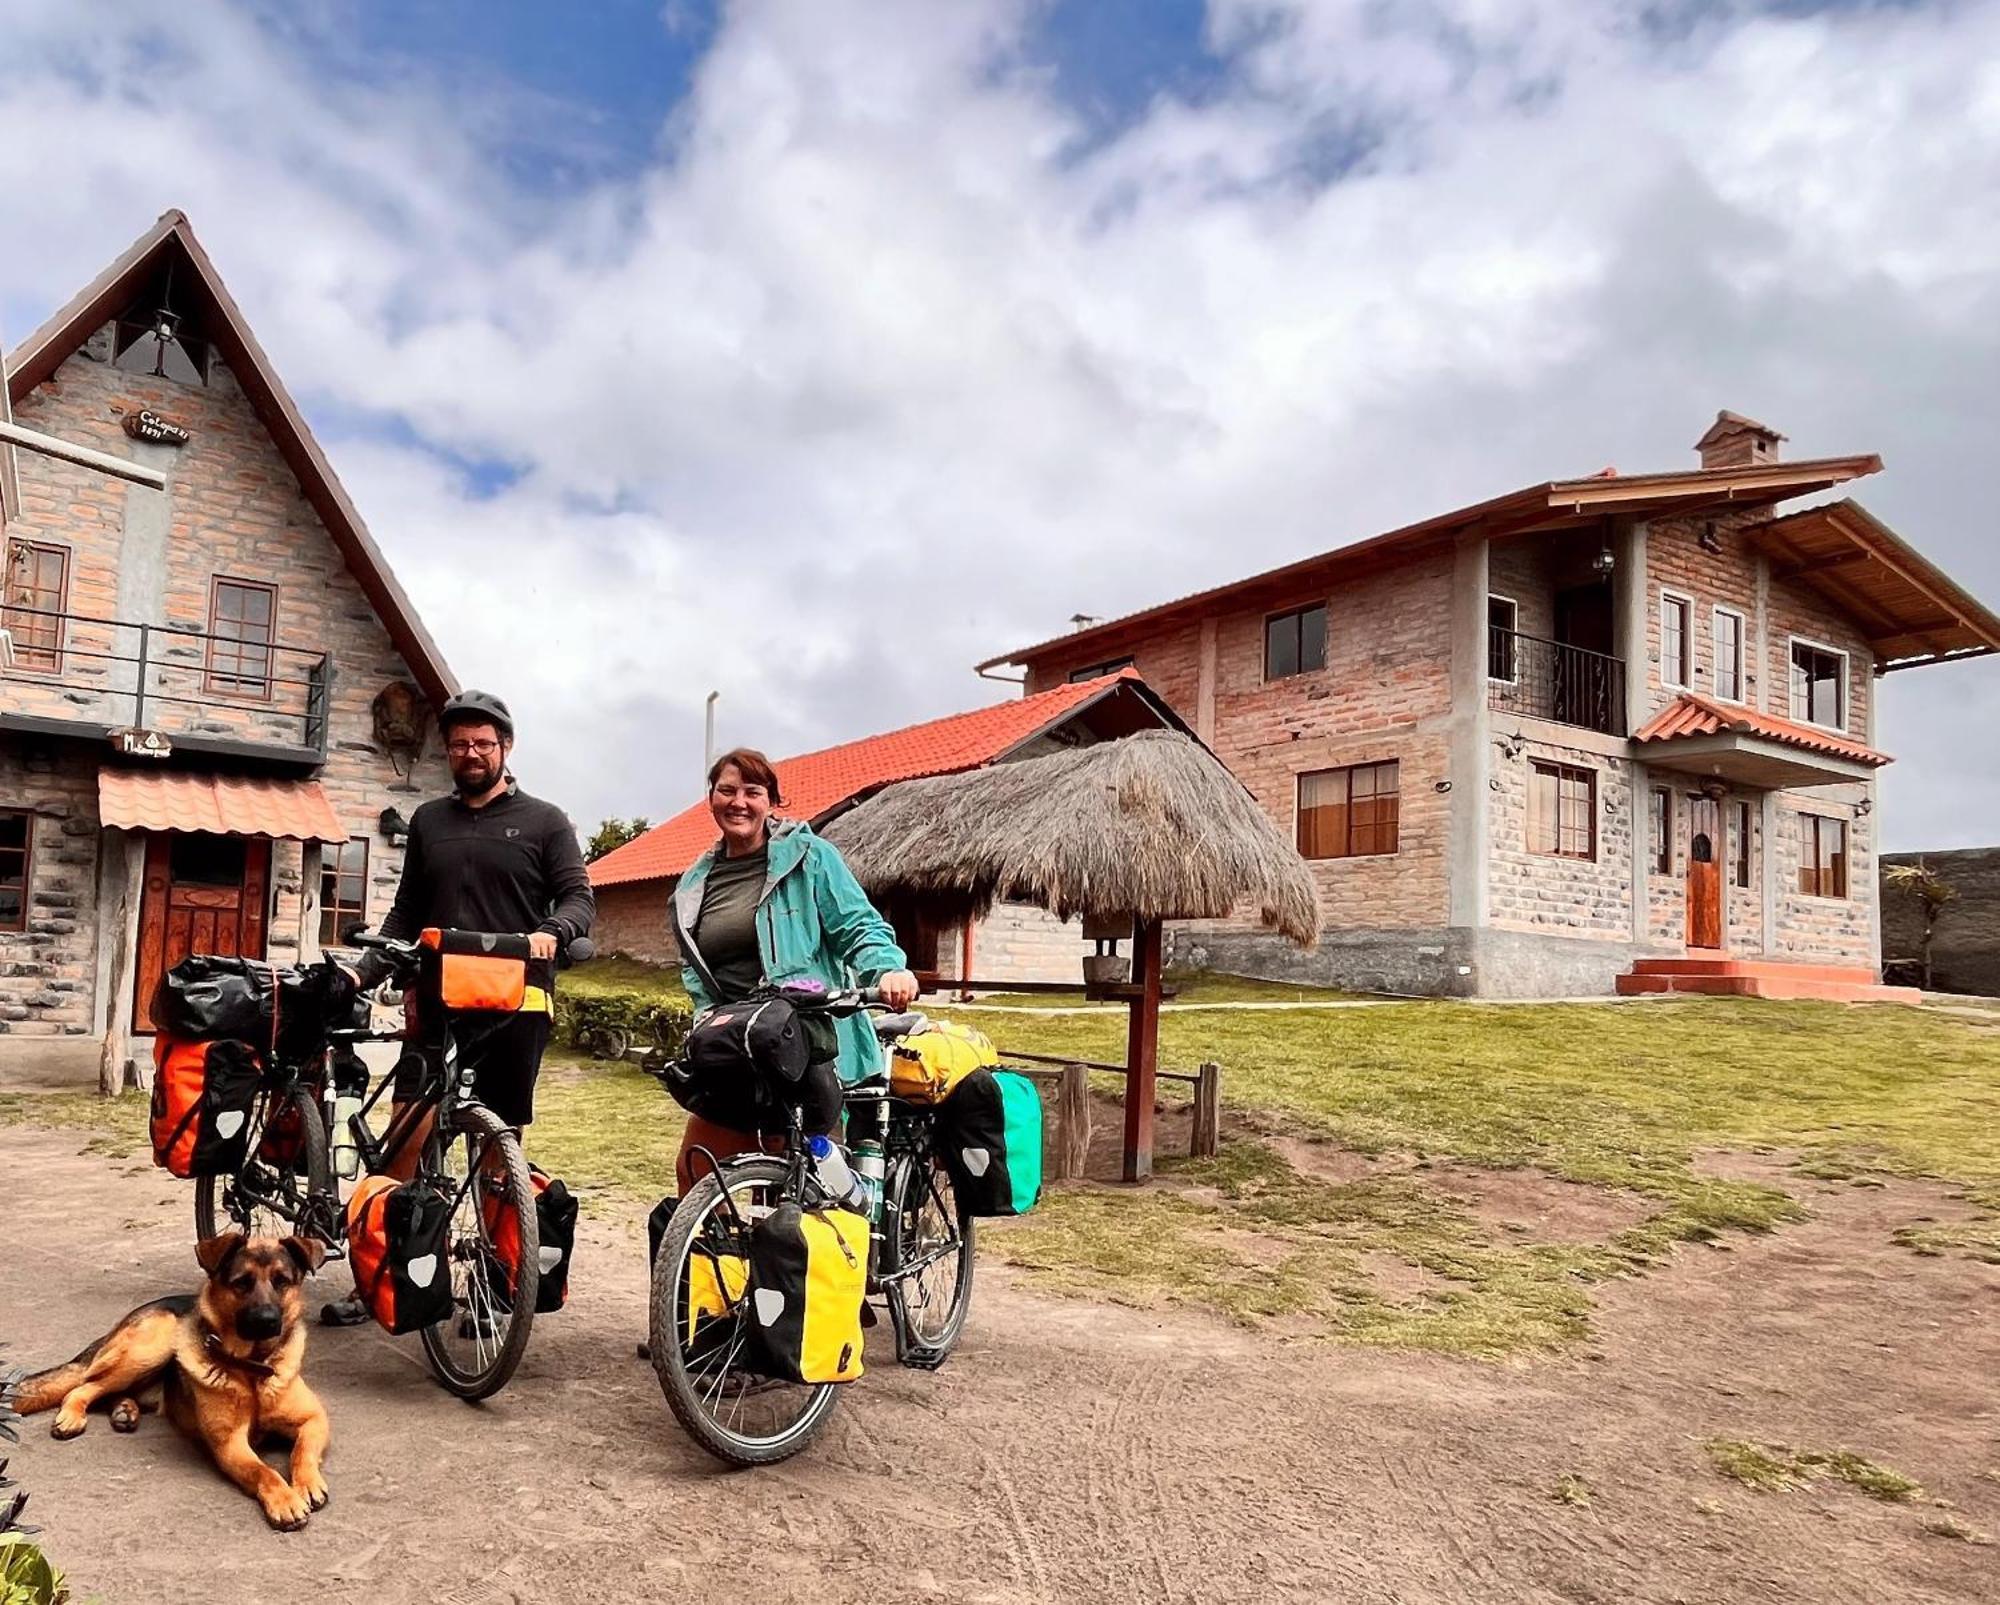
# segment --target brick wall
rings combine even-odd
[[[974,926],[972,970],[977,979],[1004,982],[1033,981],[1062,981],[1080,985],[1082,980],[1081,958],[1095,949],[1083,940],[1079,920],[1061,921],[1050,912],[1035,905],[1000,902]],[[938,949],[939,974],[942,979],[958,979],[962,952],[960,930],[953,928],[940,934]]]
[[[92,1031],[96,954],[98,831],[95,761],[70,744],[26,744],[0,736],[0,806],[33,812],[27,931],[0,934],[0,1033],[14,1039],[88,1035]]]
[[[592,934],[599,951],[662,964],[679,964],[680,955],[670,927],[671,892],[678,879],[623,883],[596,890],[596,919]]]

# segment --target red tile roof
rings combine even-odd
[[[1138,677],[1128,668],[1112,676],[1070,685],[776,762],[785,817],[811,821],[840,804],[895,781],[983,767],[1106,693],[1119,681]],[[589,866],[593,885],[599,887],[677,876],[717,840],[718,832],[705,802],[699,802]]]
[[[177,831],[343,842],[350,836],[318,782],[105,767],[99,771],[100,820],[104,826],[155,831]]]
[[[1720,704],[1695,694],[1681,694],[1634,735],[1637,742],[1666,741],[1681,737],[1714,735],[1726,730],[1747,734],[1877,767],[1892,761],[1887,755],[1828,731],[1740,706]]]

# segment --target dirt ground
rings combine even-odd
[[[903,1372],[884,1354],[805,1457],[761,1473],[723,1474],[678,1432],[633,1344],[644,1328],[643,1220],[622,1206],[586,1220],[571,1308],[538,1323],[523,1370],[496,1402],[466,1407],[429,1382],[416,1343],[367,1330],[314,1334],[306,1369],[333,1412],[332,1503],[302,1534],[278,1535],[157,1418],[123,1438],[99,1418],[79,1441],[54,1444],[39,1417],[11,1455],[49,1549],[86,1598],[113,1605],[325,1599],[484,1605],[513,1601],[1122,1602],[1834,1602],[1969,1601],[2000,1598],[2000,1548],[1931,1528],[2000,1536],[2000,1267],[1893,1248],[1893,1227],[1957,1208],[1935,1189],[1804,1185],[1814,1218],[1773,1238],[1684,1251],[1669,1270],[1602,1290],[1598,1339],[1571,1356],[1502,1366],[1325,1346],[1181,1315],[1044,1300],[984,1266],[967,1341],[941,1374]],[[0,1217],[0,1361],[35,1365],[66,1356],[144,1296],[194,1285],[188,1189],[135,1161],[81,1154],[78,1133],[0,1130],[8,1192]],[[1892,1505],[1837,1482],[1762,1494],[1719,1476],[1701,1446],[1715,1437],[1855,1450],[1920,1481],[1922,1498]]]

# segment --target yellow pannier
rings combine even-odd
[[[892,1094],[910,1102],[926,1104],[940,1103],[960,1081],[978,1069],[996,1066],[1000,1059],[992,1042],[980,1031],[951,1021],[930,1021],[919,1031],[901,1040],[892,1047],[890,1073]]]

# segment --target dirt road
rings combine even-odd
[[[2000,1534],[2000,1267],[1912,1256],[1887,1242],[1892,1226],[1949,1204],[1916,1187],[1820,1190],[1813,1220],[1774,1239],[1688,1252],[1666,1273],[1606,1290],[1600,1340],[1574,1357],[1502,1367],[1289,1342],[1191,1317],[1044,1301],[985,1267],[966,1344],[939,1375],[902,1372],[886,1356],[849,1395],[817,1449],[773,1471],[721,1474],[678,1433],[633,1345],[643,1326],[643,1224],[623,1207],[586,1222],[572,1308],[539,1323],[522,1372],[492,1405],[468,1408],[429,1383],[416,1344],[370,1330],[315,1334],[307,1370],[333,1411],[332,1504],[300,1535],[277,1535],[156,1418],[122,1438],[98,1418],[80,1441],[54,1444],[37,1419],[12,1457],[50,1548],[86,1597],[117,1605],[331,1599],[481,1605],[512,1601],[1122,1602],[1825,1602],[1976,1601],[2000,1597],[2000,1550],[1947,1532]],[[144,1295],[194,1285],[187,1188],[134,1161],[80,1154],[77,1134],[0,1129],[0,1341],[15,1364],[63,1358]],[[1838,1481],[1761,1494],[1719,1476],[1701,1446],[1716,1437],[1857,1450],[1923,1483],[1915,1503],[1881,1503]]]

